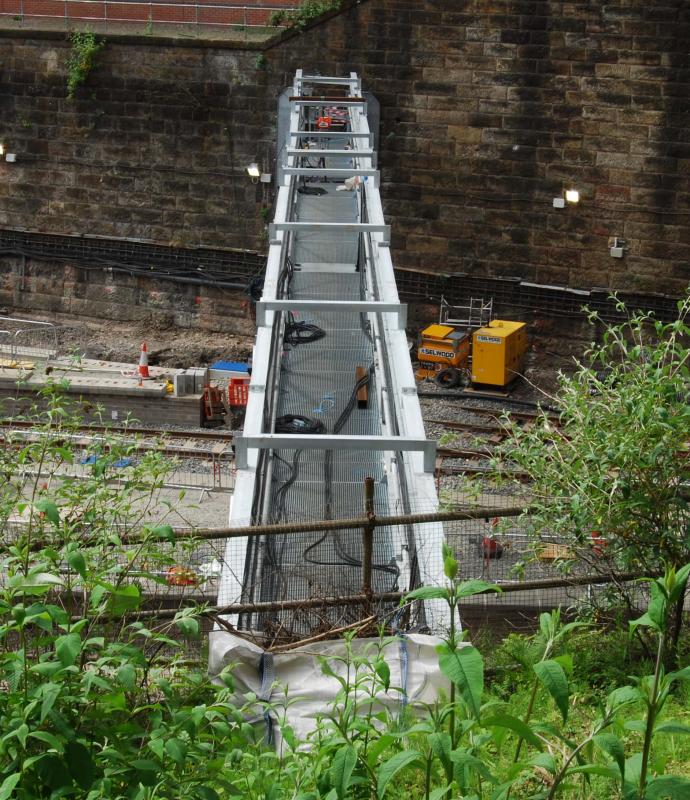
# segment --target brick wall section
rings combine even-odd
[[[381,104],[380,163],[386,212],[393,226],[394,259],[398,266],[431,271],[517,276],[535,281],[585,287],[606,286],[681,294],[690,279],[690,8],[684,0],[557,2],[553,0],[367,0],[324,22],[264,50],[265,65],[257,64],[258,52],[210,46],[111,41],[75,103],[65,100],[66,43],[60,40],[0,38],[0,127],[19,159],[15,165],[0,164],[0,225],[59,232],[79,232],[225,247],[262,247],[261,207],[271,200],[245,178],[244,166],[255,159],[268,166],[275,151],[275,101],[297,67],[332,75],[357,70]],[[581,191],[580,205],[554,210],[551,201],[570,185]],[[612,236],[625,236],[629,249],[623,260],[609,257]]]
[[[21,16],[29,22],[32,18],[66,18],[70,20],[95,20],[147,22],[186,22],[198,24],[264,26],[268,24],[273,10],[281,8],[290,9],[299,5],[299,0],[270,0],[266,3],[259,0],[246,0],[242,3],[231,0],[203,0],[198,3],[188,0],[178,3],[167,3],[160,0],[153,2],[146,0],[128,0],[124,2],[71,2],[67,6],[64,0],[0,0],[0,16]]]

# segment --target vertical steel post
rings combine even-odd
[[[366,477],[364,482],[365,498],[365,513],[368,521],[363,530],[362,580],[363,593],[368,594],[372,592],[373,539],[376,522],[374,507],[374,479],[371,477]]]

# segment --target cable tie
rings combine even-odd
[[[335,407],[335,399],[334,395],[329,393],[330,394],[324,394],[319,405],[313,409],[312,413],[320,414],[332,409]]]

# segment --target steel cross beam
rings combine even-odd
[[[308,148],[300,149],[288,147],[286,150],[287,157],[298,157],[302,156],[313,157],[354,157],[372,159],[376,157],[372,149],[324,149]]]
[[[356,85],[360,82],[358,77],[352,77],[322,76],[316,75],[303,75],[296,78],[297,83],[311,83],[329,85]]]
[[[293,96],[288,99],[293,104],[299,106],[319,106],[348,107],[366,107],[367,101],[363,98],[348,97],[338,96]]]
[[[234,433],[233,443],[235,448],[236,468],[245,470],[248,465],[247,452],[250,448],[278,450],[348,450],[371,451],[391,451],[395,452],[406,451],[422,452],[424,456],[424,472],[434,473],[436,454],[436,441],[422,438],[387,436],[339,435],[314,435],[269,433],[246,435]]]
[[[270,311],[295,311],[310,312],[321,311],[337,313],[392,313],[397,315],[397,329],[405,331],[407,316],[407,308],[405,304],[374,301],[346,301],[324,300],[286,299],[270,299],[256,302],[256,324],[260,327],[266,325],[266,313]]]
[[[296,233],[344,232],[361,233],[378,233],[383,234],[385,240],[390,241],[391,227],[386,224],[325,222],[307,221],[297,222],[278,222],[269,224],[269,240],[275,239],[278,231],[292,231]]]
[[[330,138],[335,137],[357,139],[366,139],[371,142],[373,140],[374,134],[370,132],[338,131],[333,130],[327,131],[290,130],[289,137],[316,138]]]
[[[378,169],[354,167],[346,168],[330,168],[318,167],[314,168],[294,167],[287,167],[283,168],[283,175],[290,175],[310,177],[331,177],[345,179],[356,176],[373,178],[374,185],[378,187],[379,183],[379,173]]]

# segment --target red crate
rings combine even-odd
[[[246,406],[248,401],[248,397],[250,378],[231,378],[229,382],[228,391],[229,406]]]

